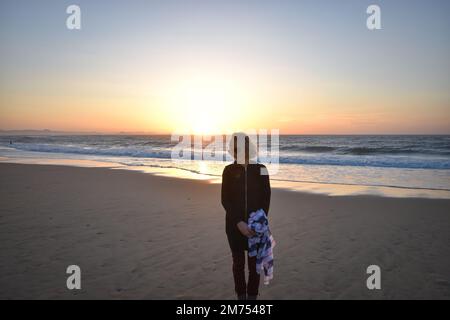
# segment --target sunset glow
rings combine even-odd
[[[163,104],[167,106],[168,114],[170,119],[167,124],[169,130],[199,134],[212,134],[225,132],[229,130],[237,129],[242,116],[241,111],[246,109],[246,98],[245,94],[242,90],[243,86],[225,77],[201,74],[188,77],[173,86],[170,86],[163,98]]]
[[[132,15],[125,14],[124,3],[110,2],[106,15],[100,3],[80,1],[80,6],[88,19],[81,30],[66,30],[64,4],[42,5],[10,1],[1,5],[1,12],[9,13],[1,19],[0,38],[2,42],[0,89],[0,130],[46,129],[64,131],[170,133],[177,131],[208,134],[253,128],[280,129],[281,134],[441,134],[450,133],[450,47],[448,41],[448,20],[440,6],[408,2],[409,14],[405,17],[403,5],[394,1],[383,3],[383,30],[367,30],[365,18],[366,4],[359,1],[343,8],[335,2],[314,6],[306,2],[288,1],[283,5],[272,2],[222,1],[175,1],[130,3]],[[32,28],[16,21],[28,20],[33,24]]]

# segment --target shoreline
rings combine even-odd
[[[0,219],[0,299],[234,299],[231,269],[231,256],[225,234],[224,211],[220,203],[220,185],[204,181],[172,178],[124,170],[47,165],[2,164],[1,169],[0,193],[3,199]],[[450,241],[449,199],[391,198],[372,196],[351,196],[333,197],[274,188],[269,216],[272,231],[276,240],[274,279],[269,286],[260,285],[260,299],[450,299],[450,289],[448,245]],[[78,264],[82,271],[82,291],[69,291],[65,286],[67,265]],[[382,269],[382,290],[371,291],[366,288],[366,267],[375,264]]]
[[[368,185],[345,183],[284,180],[271,178],[271,184],[272,188],[288,190],[298,192],[334,196],[359,196],[364,195],[385,197],[388,198],[418,198],[441,199],[450,199],[450,190],[444,189],[379,185]],[[126,165],[115,162],[87,159],[53,158],[12,158],[0,156],[0,163],[8,163],[38,165],[50,165],[76,167],[97,168],[107,168],[115,170],[137,171],[149,174],[180,179],[197,180],[205,180],[214,184],[221,183],[221,176],[193,172],[187,169],[179,168],[165,168],[146,166],[134,166]]]

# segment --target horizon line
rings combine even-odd
[[[14,133],[20,135],[24,135],[32,133],[36,133],[44,135],[48,135],[57,134],[62,135],[66,134],[77,135],[150,135],[157,136],[172,135],[173,133],[166,132],[162,133],[147,131],[94,131],[78,131],[64,130],[42,129],[0,129],[0,135],[4,135],[10,133]],[[328,135],[341,136],[356,136],[360,135],[363,136],[365,135],[380,136],[441,136],[450,135],[450,132],[446,133],[308,133],[302,132],[304,133],[280,133],[280,136],[298,135],[311,136],[324,136]],[[178,135],[210,136],[232,134],[230,133],[219,133],[203,134],[184,132],[186,133],[181,133],[177,132]],[[272,129],[266,129],[269,131]]]

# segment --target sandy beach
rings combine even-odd
[[[0,185],[1,199],[0,222],[0,299],[234,299],[231,258],[224,230],[224,211],[220,204],[220,185],[201,181],[163,177],[137,172],[104,168],[79,168],[66,166],[10,164],[2,163]],[[336,197],[273,189],[270,220],[277,245],[275,249],[275,277],[269,286],[261,286],[260,299],[450,299],[450,200],[347,196]],[[66,287],[66,267],[73,264],[79,265],[82,273],[82,290],[69,291]],[[373,264],[381,267],[381,290],[368,290],[366,286],[366,267]]]

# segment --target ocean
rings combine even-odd
[[[398,188],[424,190],[450,191],[450,136],[446,135],[437,136],[433,135],[281,135],[279,141],[279,170],[270,180],[280,182],[295,182],[312,184]],[[170,135],[16,135],[12,136],[2,135],[0,139],[0,156],[3,161],[31,159],[64,159],[101,161],[121,166],[121,168],[159,170],[169,169],[173,172],[189,172],[192,176],[196,175],[219,178],[223,169],[227,162],[194,160],[190,161],[171,161],[172,148],[179,142],[171,141]]]

